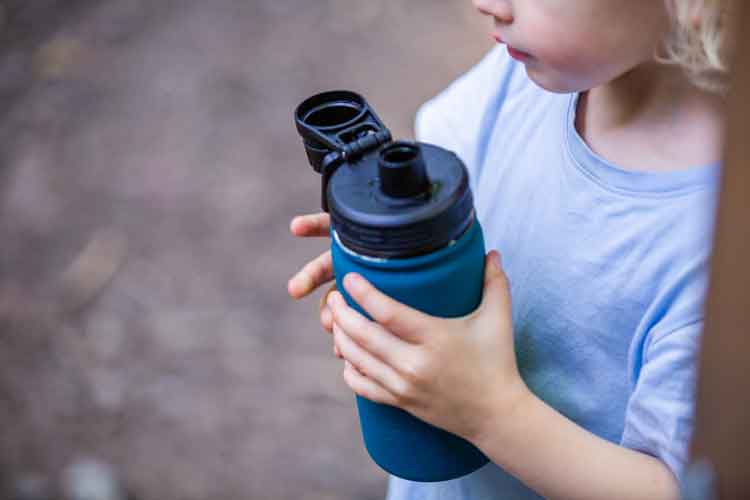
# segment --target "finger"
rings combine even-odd
[[[334,336],[334,341],[344,359],[350,362],[359,371],[378,384],[390,392],[394,391],[398,388],[403,385],[403,381],[394,369],[362,348],[343,330],[334,322],[333,334]]]
[[[511,300],[509,282],[505,273],[502,268],[502,262],[500,254],[494,250],[487,254],[485,260],[485,270],[482,300],[478,309],[478,313],[484,313],[491,310],[493,319],[497,314],[501,314],[504,318],[510,316],[511,306]]]
[[[308,214],[294,217],[290,224],[290,232],[296,236],[303,237],[326,237],[330,235],[330,214],[323,212],[322,213]]]
[[[425,332],[429,330],[432,317],[416,309],[412,308],[393,299],[378,290],[357,273],[348,273],[344,278],[344,288],[361,307],[378,323],[394,334],[410,343],[423,343],[425,336]]]
[[[396,406],[397,400],[391,393],[371,379],[358,372],[352,364],[346,362],[343,374],[344,379],[346,383],[356,394],[376,403],[387,404],[392,406]]]
[[[342,358],[344,362],[345,366],[357,371],[359,374],[366,377],[366,374],[360,371],[353,365],[347,360]]]
[[[321,310],[320,317],[321,324],[324,329],[330,333],[332,332],[333,321],[333,317],[329,307],[325,307]]]
[[[329,296],[332,292],[337,290],[336,283],[334,282],[326,291],[322,296],[319,303],[319,306],[322,312],[323,309],[327,307],[327,301]]]
[[[396,336],[377,323],[368,319],[352,308],[348,306],[339,292],[333,292],[329,298],[329,308],[333,316],[333,324],[344,330],[348,336],[367,352],[383,361],[387,364],[397,369],[401,361],[410,354],[406,351],[412,346]]]
[[[342,359],[343,359],[339,350],[335,343],[333,345],[333,353],[337,358]]]
[[[294,276],[288,281],[288,293],[294,298],[298,299],[306,296],[322,284],[327,282],[333,279],[334,275],[332,258],[330,249],[313,260],[309,262]]]
[[[337,290],[336,283],[334,282],[323,295],[320,300],[320,317],[321,323],[325,330],[330,333],[332,332],[333,318],[331,311],[327,304],[327,300],[329,296],[332,292]]]

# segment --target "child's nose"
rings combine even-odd
[[[482,14],[494,17],[495,19],[504,24],[510,24],[513,20],[513,12],[510,0],[473,0],[474,5]]]

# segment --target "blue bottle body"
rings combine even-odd
[[[472,224],[460,238],[447,246],[428,254],[410,258],[380,259],[359,255],[343,247],[332,228],[332,255],[337,287],[350,306],[371,319],[369,315],[350,297],[343,287],[342,280],[348,272],[358,272],[377,288],[394,299],[433,316],[458,317],[471,313],[480,304],[483,284],[485,248],[483,234],[479,221],[475,219]],[[373,402],[357,395],[356,399],[363,438],[368,452],[378,465],[392,474],[408,480],[424,482],[445,481],[466,475],[488,463],[488,458],[468,441],[429,424],[398,408]]]

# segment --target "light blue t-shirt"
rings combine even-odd
[[[478,215],[484,229],[487,250],[499,249],[511,286],[515,343],[520,372],[530,389],[550,405],[587,430],[614,443],[658,457],[679,477],[685,463],[693,422],[695,372],[720,172],[719,164],[689,167],[652,174],[619,168],[593,153],[574,127],[577,95],[548,93],[529,80],[522,65],[510,59],[502,45],[492,49],[482,61],[418,111],[416,123],[417,139],[455,151],[468,167]],[[535,493],[491,462],[471,475],[443,483],[418,483],[390,477],[388,500],[499,500],[540,498]]]

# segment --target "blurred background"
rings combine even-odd
[[[488,23],[463,0],[0,0],[0,499],[41,500],[86,494],[103,475],[114,474],[133,498],[166,500],[243,499],[383,499],[387,476],[371,462],[362,443],[353,396],[341,378],[342,367],[317,319],[320,291],[298,302],[287,296],[287,281],[302,265],[326,249],[328,241],[295,239],[287,229],[293,215],[320,211],[320,179],[308,165],[291,116],[298,102],[315,93],[335,88],[353,89],[366,97],[397,138],[413,138],[413,116],[418,106],[475,63],[491,45]],[[112,491],[104,500],[126,498]]]

